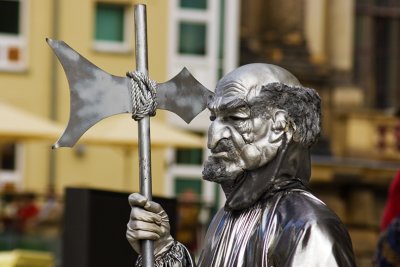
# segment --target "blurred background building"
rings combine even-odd
[[[397,116],[400,106],[399,54],[400,28],[400,3],[389,0],[246,0],[173,0],[163,1],[147,0],[140,2],[148,5],[149,71],[152,78],[160,82],[170,79],[185,65],[196,78],[212,90],[219,78],[239,65],[254,62],[265,62],[282,66],[297,76],[303,85],[315,88],[320,93],[323,103],[323,136],[313,152],[312,190],[338,214],[350,230],[359,266],[371,266],[379,231],[379,225],[388,186],[400,164],[400,124]],[[138,191],[138,161],[134,123],[129,121],[129,115],[106,120],[73,149],[49,150],[51,145],[68,121],[69,107],[69,93],[67,81],[61,67],[45,42],[46,37],[63,40],[93,63],[110,73],[121,76],[127,71],[134,69],[134,42],[133,5],[140,1],[124,0],[43,0],[39,1],[19,0],[0,0],[0,103],[24,110],[29,115],[35,115],[50,125],[47,135],[43,133],[42,138],[32,135],[0,134],[0,188],[3,193],[2,214],[13,214],[13,205],[26,203],[26,196],[14,203],[15,196],[30,192],[49,200],[56,194],[60,200],[66,187],[87,187],[118,191]],[[196,253],[201,245],[201,239],[212,213],[224,202],[223,195],[216,185],[201,180],[202,163],[207,154],[205,139],[208,124],[208,115],[205,111],[188,126],[172,113],[158,112],[153,130],[155,138],[160,138],[152,147],[153,169],[153,190],[156,195],[177,198],[182,204],[179,210],[184,215],[179,223],[183,230],[178,234]],[[103,137],[118,126],[118,132],[132,133],[132,142],[113,134],[111,139]],[[194,230],[187,230],[194,217],[198,219]],[[0,124],[16,124],[15,120],[3,120]],[[133,128],[123,128],[124,123],[131,124]]]
[[[323,136],[313,152],[313,165],[311,189],[335,211],[348,226],[356,253],[358,266],[372,266],[371,260],[375,250],[388,184],[392,180],[399,165],[400,154],[399,145],[399,123],[398,112],[400,105],[400,91],[398,75],[399,19],[399,1],[371,0],[337,0],[333,1],[317,0],[302,0],[298,1],[282,0],[252,1],[242,1],[240,40],[241,45],[240,64],[258,61],[276,64],[284,67],[296,75],[304,85],[317,89],[323,99]]]

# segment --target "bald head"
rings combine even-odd
[[[237,82],[248,88],[256,86],[260,84],[266,84],[273,83],[277,82],[285,84],[289,86],[302,86],[296,77],[286,70],[278,66],[269,64],[257,63],[242,66],[229,73],[222,78],[217,84],[217,88],[222,87],[232,82],[232,81]]]
[[[251,98],[258,95],[262,87],[268,84],[275,83],[281,83],[290,86],[301,86],[301,85],[297,78],[289,72],[281,67],[269,64],[257,63],[242,66],[224,76],[218,83],[215,92],[214,100],[209,103],[215,107],[218,105],[221,109],[230,104],[237,105],[241,104],[242,101],[249,102]]]

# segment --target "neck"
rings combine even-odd
[[[277,157],[267,164],[255,170],[248,171],[244,172],[241,176],[236,179],[234,184],[226,185],[222,187],[227,197],[225,208],[229,210],[240,210],[249,207],[259,200],[264,195],[272,194],[278,190],[283,190],[289,186],[291,187],[295,184],[307,184],[310,174],[310,158],[308,149],[295,142],[287,142],[278,152]]]
[[[221,183],[221,187],[224,193],[226,198],[228,199],[230,196],[234,188],[234,183]]]

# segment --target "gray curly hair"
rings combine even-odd
[[[295,125],[294,129],[293,140],[302,144],[308,147],[312,146],[317,140],[320,134],[321,128],[321,101],[317,92],[313,89],[300,86],[290,86],[277,82],[276,82],[263,85],[258,96],[253,99],[254,103],[251,104],[253,113],[260,114],[270,113],[271,110],[276,108],[284,110],[288,113],[289,118],[288,119],[290,123]]]

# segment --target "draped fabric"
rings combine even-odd
[[[310,193],[307,187],[311,172],[311,163],[309,149],[296,142],[291,142],[283,145],[278,154],[272,161],[256,170],[246,171],[243,176],[238,178],[235,187],[228,197],[225,206],[215,217],[208,230],[198,266],[203,267],[226,267],[230,266],[245,267],[297,267],[301,266],[310,267],[350,267],[355,266],[352,244],[347,231],[338,217],[321,201]]]
[[[310,177],[311,167],[309,150],[298,143],[290,142],[271,162],[255,170],[245,172],[242,176],[238,177],[234,188],[228,195],[225,207],[216,214],[207,231],[202,252],[198,263],[198,267],[347,267],[355,266],[353,251],[351,241],[347,231],[338,217],[321,201],[309,192],[306,186]],[[186,265],[177,263],[177,267],[194,267],[194,262]]]
[[[336,215],[332,212],[319,200],[305,190],[292,189],[287,191],[281,191],[266,201],[262,201],[242,212],[235,212],[220,210],[210,226],[203,252],[200,258],[198,266],[205,267],[217,266],[264,267],[317,266],[332,267],[337,266],[346,267],[355,266],[351,243],[348,233]]]

